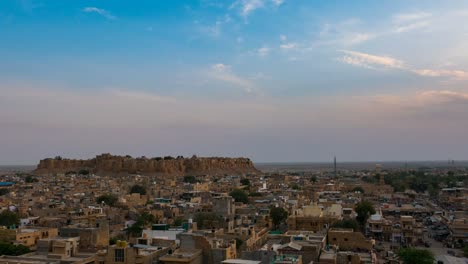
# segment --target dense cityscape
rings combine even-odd
[[[468,194],[467,190],[468,168],[461,162],[414,164],[386,168],[385,164],[355,163],[343,165],[336,161],[322,164],[258,164],[258,169],[247,159],[182,157],[136,158],[104,154],[90,160],[78,161],[58,157],[43,160],[34,170],[9,168],[2,171],[0,186],[0,256],[0,263],[29,264],[53,263],[62,264],[82,263],[109,264],[125,263],[129,264],[218,263],[236,264],[371,263],[465,263],[468,252]],[[174,170],[173,164],[185,164],[182,170]],[[159,170],[149,170],[153,163],[159,164]]]

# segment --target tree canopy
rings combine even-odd
[[[428,250],[423,249],[409,248],[404,248],[399,251],[398,254],[404,264],[412,264],[416,263],[421,264],[430,264],[434,263],[435,258],[432,252]]]
[[[139,193],[141,195],[146,195],[146,188],[143,186],[137,184],[132,186],[130,191],[131,195],[133,193]]]
[[[27,175],[25,179],[26,184],[27,183],[31,183],[38,182],[38,180],[31,175]]]
[[[281,207],[272,207],[270,210],[270,216],[274,225],[277,226],[286,220],[288,216],[288,212],[283,208]]]
[[[250,180],[246,178],[244,178],[240,180],[240,183],[243,185],[250,186]]]
[[[369,217],[376,212],[371,202],[367,201],[361,201],[361,202],[357,204],[355,210],[358,215],[357,214],[356,220],[362,225],[364,225]]]
[[[364,193],[364,189],[362,187],[358,186],[354,188],[353,187],[352,192],[359,192],[363,194]]]
[[[334,228],[351,228],[355,231],[358,230],[359,226],[359,224],[356,220],[350,219],[348,220],[341,220],[337,222],[336,222],[331,226]]]
[[[232,191],[228,194],[231,196],[235,199],[236,202],[241,202],[247,204],[249,202],[248,197],[248,193],[243,190],[239,189],[236,189]]]
[[[17,256],[25,254],[31,252],[31,251],[27,246],[21,245],[14,245],[10,243],[2,242],[0,242],[0,256],[3,255]]]
[[[8,226],[19,225],[20,221],[20,218],[18,214],[7,209],[0,213],[0,226]]]
[[[103,202],[107,205],[111,206],[112,207],[116,205],[118,201],[118,197],[116,195],[109,193],[108,194],[104,194],[100,196],[96,199],[97,203],[101,203]]]
[[[197,182],[197,180],[195,176],[191,175],[187,175],[186,177],[185,175],[183,180],[185,183],[189,183],[193,184]]]

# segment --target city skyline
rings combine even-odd
[[[43,158],[61,155],[72,158],[87,158],[103,153],[138,156],[172,155],[227,156],[246,156],[255,162],[330,161],[335,155],[342,161],[390,160],[467,160],[468,144],[464,141],[468,126],[468,49],[468,30],[462,26],[468,21],[468,3],[461,1],[442,2],[438,1],[294,1],[290,0],[176,1],[78,1],[24,0],[0,2],[0,130],[0,165],[34,164]]]

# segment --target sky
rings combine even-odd
[[[0,5],[0,164],[37,164],[38,160],[47,157],[90,158],[102,153],[153,157],[166,155],[250,157],[254,162],[286,162],[331,161],[335,155],[341,161],[467,160],[468,154],[468,1],[396,0],[369,1],[295,0],[205,0],[182,1],[144,0],[137,1],[109,0],[1,0]]]

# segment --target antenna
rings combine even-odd
[[[336,156],[334,156],[334,176],[337,177],[337,163]]]

